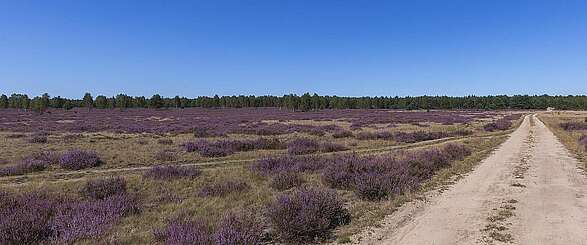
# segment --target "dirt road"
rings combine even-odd
[[[386,218],[383,226],[361,235],[363,244],[418,244],[587,244],[587,179],[577,160],[573,158],[547,127],[534,116],[528,116],[510,138],[472,172],[443,193],[431,196],[425,201],[413,202],[405,205],[392,215]]]

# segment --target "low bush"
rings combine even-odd
[[[7,176],[20,175],[35,172],[42,171],[49,167],[50,165],[58,163],[59,159],[59,154],[54,152],[44,151],[42,152],[34,153],[20,160],[16,165],[4,167],[0,169],[0,176]]]
[[[332,136],[335,138],[342,138],[353,137],[353,133],[351,131],[347,130],[338,130],[334,132],[333,132]]]
[[[297,187],[304,183],[304,181],[300,174],[296,172],[290,171],[286,171],[284,172],[280,172],[274,175],[271,180],[270,186],[274,189],[281,191],[293,188],[293,187]]]
[[[494,122],[489,123],[484,126],[484,130],[490,132],[491,132],[499,130],[508,130],[512,125],[511,121],[507,118],[501,118],[503,119],[499,119]]]
[[[177,157],[174,152],[168,151],[159,151],[161,152],[157,152],[154,157],[156,160],[163,161],[173,161],[177,160]]]
[[[139,201],[127,195],[114,195],[102,200],[93,199],[85,200],[76,200],[48,194],[48,193],[33,192],[21,194],[0,193],[0,240],[1,244],[58,244],[73,243],[78,239],[98,237],[111,227],[123,216],[134,213],[139,212]]]
[[[37,193],[16,194],[2,193],[0,197],[0,243],[5,244],[41,244],[45,242],[54,235],[52,230],[50,224],[55,208],[59,203]]]
[[[338,197],[334,190],[317,188],[302,188],[291,193],[281,195],[267,206],[267,214],[272,227],[278,238],[285,242],[298,243],[309,243],[329,237],[333,229],[350,221],[350,216],[347,210],[343,207],[343,203]]]
[[[71,243],[79,239],[96,238],[112,227],[121,217],[139,212],[140,208],[139,203],[137,199],[124,194],[119,194],[108,197],[102,200],[92,200],[68,202],[59,206],[56,211],[55,216],[51,221],[51,230],[56,234],[58,243]]]
[[[215,224],[210,224],[201,218],[197,218],[192,220],[176,218],[170,221],[166,228],[153,232],[156,240],[169,244],[193,244],[212,245],[216,244],[223,245],[250,245],[258,245],[262,243],[264,225],[260,218],[250,211],[240,211],[238,212],[229,212],[223,215],[221,219]]]
[[[66,152],[62,154],[59,160],[59,164],[62,168],[70,170],[79,170],[87,168],[96,167],[102,164],[100,159],[96,153],[92,151],[87,151],[75,149],[76,150],[71,150]]]
[[[437,171],[450,165],[451,161],[460,160],[472,153],[466,146],[458,144],[448,144],[440,148],[427,149],[410,152],[405,152],[394,155],[387,155],[362,157],[352,154],[339,156],[333,159],[324,169],[321,176],[324,183],[333,188],[348,190],[353,190],[360,198],[368,200],[379,200],[392,195],[401,194],[416,187],[422,182],[431,178]]]
[[[368,131],[362,131],[358,133],[357,133],[355,137],[360,140],[374,140],[378,139],[385,140],[390,140],[394,137],[392,133],[387,131],[370,132]]]
[[[248,245],[258,245],[262,244],[264,227],[262,222],[259,217],[252,212],[248,211],[240,211],[238,212],[229,212],[222,217],[217,226],[218,227],[213,236],[216,244],[227,245],[237,244]]]
[[[226,156],[232,154],[236,152],[256,150],[265,149],[284,149],[285,145],[279,140],[275,139],[258,138],[253,140],[223,140],[215,141],[199,140],[195,142],[189,142],[183,145],[187,152],[193,152],[197,151],[201,155],[207,157],[221,157]]]
[[[189,244],[214,245],[214,236],[213,229],[211,226],[201,219],[193,220],[186,220],[176,219],[169,222],[168,226],[162,230],[156,230],[154,233],[156,239],[165,243],[166,244]]]
[[[566,131],[581,130],[586,130],[587,128],[587,123],[581,122],[563,122],[565,123],[560,123],[560,127]]]
[[[151,168],[145,172],[143,176],[147,178],[150,178],[158,180],[162,180],[185,179],[193,179],[201,175],[201,170],[193,166],[175,166],[171,165],[169,166],[156,166]]]
[[[227,180],[223,181],[209,184],[205,186],[200,190],[198,195],[201,197],[220,197],[233,193],[243,192],[251,187],[245,182],[240,180]]]
[[[394,134],[394,140],[398,142],[409,143],[414,143],[423,141],[432,140],[450,137],[460,136],[464,136],[472,134],[472,131],[464,130],[456,130],[458,131],[446,132],[428,132],[424,131],[406,132],[399,132]]]
[[[111,177],[109,178],[104,178],[92,179],[86,182],[80,191],[80,194],[85,197],[102,200],[111,196],[126,193],[126,182],[124,178],[120,177]]]

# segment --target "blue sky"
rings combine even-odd
[[[157,93],[167,96],[179,95],[183,96],[249,94],[257,95],[314,92],[321,94],[352,96],[373,95],[399,96],[412,95],[565,94],[585,94],[587,86],[587,1],[518,1],[514,0],[460,1],[327,1],[313,0],[221,1],[107,1],[52,1],[0,0],[0,93],[22,92],[37,95],[43,92],[70,97],[80,97],[87,91],[96,94],[114,95],[121,92],[131,95],[149,95]]]

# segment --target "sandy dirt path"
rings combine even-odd
[[[375,228],[361,235],[361,244],[436,244],[587,244],[587,179],[578,161],[574,159],[548,128],[534,116],[527,116],[517,130],[512,133],[510,138],[468,175],[440,194],[430,195],[423,201],[418,201],[406,204],[393,214],[385,218],[382,227]]]

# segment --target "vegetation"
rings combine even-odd
[[[257,107],[277,107],[300,111],[305,111],[327,109],[457,109],[545,109],[549,107],[566,110],[582,110],[587,109],[587,96],[513,95],[449,97],[445,96],[390,97],[383,96],[379,97],[354,97],[322,96],[306,93],[301,96],[293,94],[281,96],[221,96],[189,98],[176,96],[172,98],[164,98],[157,94],[148,99],[143,96],[132,97],[125,94],[119,94],[113,97],[108,97],[101,95],[97,96],[93,106],[100,109],[113,108],[175,108],[198,107],[210,108],[227,107],[234,108]],[[86,93],[82,99],[67,99],[59,96],[51,98],[45,93],[41,97],[33,98],[33,104],[27,94],[0,95],[0,108],[34,109],[42,111],[48,107],[70,109],[74,107],[84,107],[91,108],[91,94]]]

